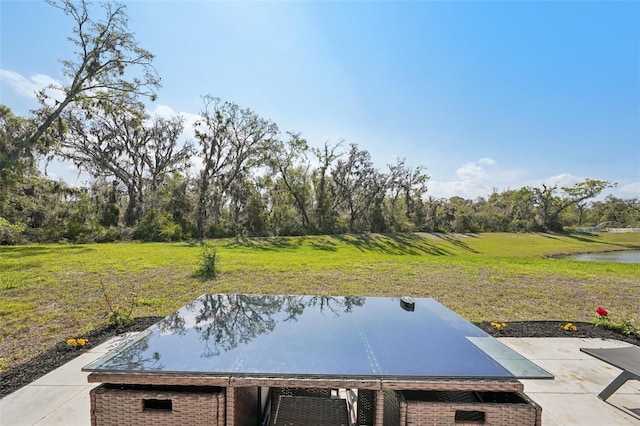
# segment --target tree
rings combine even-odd
[[[481,231],[508,232],[531,232],[539,229],[536,220],[536,211],[535,198],[531,189],[532,188],[524,187],[518,190],[507,190],[501,193],[497,192],[492,193],[487,200],[479,203],[475,218]]]
[[[180,172],[176,171],[165,176],[162,184],[156,192],[155,208],[170,213],[174,222],[178,224],[188,236],[195,230],[194,214],[195,208],[195,201],[192,181]]]
[[[295,201],[295,205],[302,219],[303,226],[308,230],[312,227],[308,212],[311,195],[311,186],[309,181],[308,164],[305,163],[308,146],[306,140],[300,137],[299,133],[289,133],[289,140],[285,142],[278,140],[274,140],[271,145],[267,161],[274,173],[279,176],[279,180],[284,188],[289,192]]]
[[[268,199],[269,213],[269,220],[271,227],[271,232],[275,235],[302,235],[308,232],[308,229],[304,226],[302,217],[296,205],[295,199],[292,193],[287,189],[281,177],[277,176],[271,182],[271,186]]]
[[[358,223],[364,217],[367,211],[380,195],[384,193],[386,187],[385,176],[378,172],[373,165],[369,152],[365,150],[359,150],[356,144],[351,144],[346,159],[338,161],[332,172],[335,185],[336,202],[346,211],[349,217],[349,231],[354,232],[358,230],[369,230],[356,225],[363,225],[368,228],[364,223]]]
[[[465,232],[476,232],[474,204],[472,200],[467,200],[457,196],[449,198],[446,203],[443,204],[443,212],[441,220],[441,223],[447,227],[449,231],[460,233]]]
[[[61,10],[74,20],[73,36],[68,39],[76,46],[75,59],[62,60],[64,76],[68,78],[70,83],[50,86],[46,89],[56,90],[62,93],[63,99],[52,103],[49,93],[44,89],[36,95],[42,107],[36,112],[37,126],[22,139],[30,146],[37,146],[49,128],[56,122],[62,129],[61,114],[72,103],[78,101],[127,102],[138,96],[147,96],[155,100],[155,90],[160,86],[160,80],[151,63],[154,55],[139,46],[128,26],[128,18],[124,5],[109,2],[102,5],[105,15],[103,20],[95,20],[90,15],[88,1],[82,0],[78,3],[71,0],[44,0],[50,5]],[[127,70],[133,67],[139,72],[128,79]]]
[[[416,206],[421,202],[423,196],[427,191],[427,183],[429,176],[424,172],[424,168],[421,166],[414,168],[407,166],[405,159],[398,159],[396,164],[387,164],[389,169],[387,195],[389,199],[390,208],[389,219],[394,230],[400,217],[404,216],[404,219],[408,222],[414,220],[417,212]],[[399,201],[403,201],[402,204],[404,208],[403,212],[399,212]]]
[[[16,184],[22,177],[25,171],[35,169],[33,154],[31,147],[28,142],[21,138],[28,130],[29,122],[21,117],[14,115],[10,108],[4,105],[0,105],[0,202],[6,196],[5,191],[10,187]]]
[[[326,141],[322,149],[312,148],[313,153],[319,162],[319,166],[315,170],[313,174],[315,185],[315,202],[316,200],[315,213],[317,228],[324,233],[330,233],[335,232],[334,225],[336,214],[334,207],[333,199],[334,195],[331,191],[332,187],[328,182],[332,179],[328,175],[329,169],[335,160],[337,160],[342,154],[336,152],[342,143],[342,141],[337,144],[330,147]]]
[[[257,184],[251,185],[249,196],[247,200],[245,211],[246,211],[246,218],[244,226],[249,235],[267,235],[268,219],[265,205],[262,194],[260,193],[259,188],[262,179],[259,179]]]
[[[275,123],[260,117],[250,109],[242,109],[232,102],[223,102],[218,98],[207,95],[203,97],[204,107],[200,114],[202,118],[195,123],[195,134],[200,147],[199,155],[203,162],[198,181],[198,198],[196,214],[196,227],[201,237],[209,218],[212,214],[211,222],[215,226],[218,222],[224,198],[236,180],[250,175],[249,170],[260,165],[259,160],[263,159],[267,144],[277,136],[278,129]]]
[[[0,107],[3,132],[0,142],[0,199],[8,186],[16,184],[27,170],[34,170],[35,156],[49,153],[51,146],[66,129],[61,116],[68,106],[77,101],[105,100],[113,96],[125,98],[132,94],[149,96],[153,99],[160,80],[151,64],[154,55],[138,46],[133,34],[129,29],[125,6],[115,3],[103,4],[105,15],[103,20],[97,20],[90,16],[89,3],[84,0],[77,2],[70,0],[44,0],[50,5],[70,16],[74,22],[73,34],[69,39],[76,47],[74,58],[62,60],[63,73],[70,83],[52,85],[35,94],[40,105],[29,120],[14,117],[4,105]],[[136,69],[138,74],[131,76],[127,71]],[[54,98],[51,91],[59,92]]]
[[[426,222],[426,229],[431,232],[437,232],[440,230],[441,220],[440,216],[438,214],[438,209],[443,207],[446,203],[446,200],[442,198],[436,198],[430,195],[425,203],[426,215],[427,224]]]
[[[166,175],[187,169],[192,149],[190,143],[179,146],[179,138],[183,129],[183,119],[178,116],[168,118],[158,117],[151,119],[146,115],[142,104],[129,101],[125,103],[100,101],[95,103],[80,104],[68,110],[64,115],[68,127],[68,131],[57,148],[57,153],[64,158],[72,161],[79,167],[86,170],[94,177],[114,177],[126,187],[128,202],[124,218],[125,224],[132,227],[143,214],[145,190],[152,194]]]
[[[114,227],[119,224],[120,212],[119,202],[120,200],[118,188],[118,183],[115,179],[110,182],[103,178],[92,181],[90,190],[93,196],[94,204],[94,208],[98,217],[98,221],[101,226],[108,227]]]
[[[593,202],[587,214],[589,223],[593,226],[608,222],[607,226],[618,227],[625,226],[636,227],[640,226],[640,198],[623,199],[609,195],[602,201]]]
[[[606,181],[591,179],[587,178],[571,187],[562,187],[565,196],[557,196],[557,185],[552,186],[542,185],[542,189],[536,188],[532,189],[538,209],[538,217],[539,223],[543,230],[548,231],[556,231],[561,229],[562,227],[558,220],[560,213],[570,206],[572,206],[599,195],[604,189],[616,186],[616,184]]]
[[[82,235],[95,231],[96,222],[88,193],[85,189],[70,187],[63,182],[56,181],[35,176],[28,176],[18,182],[12,189],[10,203],[6,203],[0,211],[0,217],[3,217],[11,223],[24,225],[24,235],[32,242],[47,242],[58,241],[63,238],[75,240]]]

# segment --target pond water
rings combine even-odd
[[[629,251],[619,251],[596,253],[591,253],[577,254],[564,257],[566,259],[585,261],[598,261],[603,262],[626,263],[640,263],[640,250],[631,250]]]

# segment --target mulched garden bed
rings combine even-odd
[[[0,398],[5,396],[28,384],[58,367],[68,362],[88,349],[94,347],[119,334],[126,332],[142,331],[159,321],[162,317],[144,317],[134,319],[131,325],[125,328],[105,327],[94,330],[85,336],[89,341],[83,349],[75,350],[69,347],[66,342],[60,342],[54,347],[19,365],[0,374]],[[568,337],[613,339],[640,346],[640,334],[624,335],[601,326],[596,327],[593,323],[579,322],[573,323],[578,331],[567,331],[562,328],[567,322],[553,321],[525,321],[523,322],[510,322],[504,327],[497,329],[488,322],[476,323],[479,328],[496,337]]]
[[[34,381],[35,380],[60,366],[70,361],[90,348],[97,346],[115,336],[127,332],[143,331],[163,318],[161,317],[144,317],[133,319],[131,324],[124,328],[117,328],[112,326],[108,326],[96,329],[83,336],[89,342],[81,349],[73,349],[65,342],[61,342],[52,348],[43,352],[24,363],[18,365],[4,372],[0,373],[0,398],[5,396]]]

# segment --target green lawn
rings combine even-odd
[[[115,244],[0,246],[0,371],[68,338],[78,337],[90,330],[107,323],[107,305],[100,288],[101,279],[116,304],[124,305],[131,290],[139,296],[133,316],[166,315],[205,292],[230,292],[292,294],[314,294],[433,297],[471,321],[559,320],[574,321],[593,321],[597,305],[605,307],[615,319],[634,319],[640,326],[640,264],[620,264],[571,261],[548,257],[564,253],[640,248],[640,234],[549,235],[545,234],[497,234],[467,236],[418,234],[324,236],[210,241],[217,248],[221,273],[215,281],[203,281],[193,276],[202,250],[198,244],[125,243]]]

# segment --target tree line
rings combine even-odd
[[[546,186],[498,192],[473,200],[435,198],[428,193],[429,176],[423,166],[413,166],[400,158],[382,170],[375,167],[369,151],[343,141],[312,148],[299,132],[281,132],[276,124],[237,104],[208,95],[202,97],[202,107],[194,126],[195,139],[184,141],[184,120],[180,117],[148,117],[143,100],[154,100],[161,81],[152,65],[153,54],[139,47],[129,27],[125,7],[115,3],[102,4],[103,19],[92,19],[93,11],[85,1],[46,1],[70,16],[75,24],[71,40],[77,48],[75,58],[61,61],[69,83],[51,87],[36,94],[40,106],[28,117],[17,116],[6,106],[0,104],[0,244],[54,241],[110,241],[132,238],[161,241],[211,237],[322,234],[353,232],[505,232],[559,231],[566,227],[607,222],[632,225],[640,223],[640,203],[637,198],[626,200],[613,197],[591,202],[613,183],[589,178],[571,187]],[[73,187],[42,175],[37,166],[38,158],[69,160],[92,177],[89,187]]]

